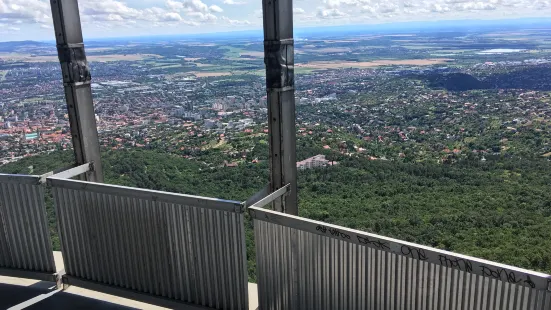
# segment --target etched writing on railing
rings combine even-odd
[[[527,280],[517,279],[516,274],[512,271],[508,271],[502,268],[492,269],[486,266],[481,266],[482,271],[483,275],[488,277],[492,277],[499,280],[506,281],[513,284],[517,284],[522,282],[528,285],[533,288],[535,288],[535,284],[527,274]]]
[[[525,276],[528,278],[523,282],[527,284],[532,288],[535,288],[536,286],[536,285],[531,279],[529,275]]]
[[[472,272],[473,268],[472,267],[472,263],[468,260],[452,257],[451,258],[446,256],[447,255],[439,255],[439,260],[441,265],[446,267],[458,269],[459,270],[468,272]]]
[[[350,239],[350,235],[349,235],[338,230],[334,228],[329,228],[325,226],[319,225],[316,228],[316,230],[322,232],[322,233],[326,233],[328,232],[333,236],[342,237],[340,238],[346,239]]]
[[[413,248],[410,247],[405,245],[402,245],[401,249],[401,253],[406,256],[409,256],[415,259],[421,260],[423,261],[428,259],[424,250],[423,249]]]
[[[360,244],[372,245],[380,249],[385,249],[390,250],[390,248],[386,242],[382,242],[378,240],[371,240],[366,237],[362,237],[357,235],[357,238]]]

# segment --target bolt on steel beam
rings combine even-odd
[[[268,104],[268,118],[270,147],[271,191],[273,192],[291,183],[291,190],[289,195],[274,202],[274,209],[283,212],[294,215],[298,215],[297,193],[296,142],[294,63],[293,17],[292,10],[292,0],[263,0],[264,42],[266,73],[266,80]]]
[[[98,135],[92,96],[90,69],[86,58],[77,0],[50,0],[59,59],[61,66],[65,93],[75,156],[77,166],[89,163],[94,163],[94,171],[86,176],[86,181],[103,182],[103,176]]]

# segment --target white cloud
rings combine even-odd
[[[346,16],[347,23],[361,23],[367,20],[375,20],[379,22],[386,22],[420,21],[424,20],[429,21],[436,19],[481,19],[505,17],[520,17],[530,11],[540,17],[543,9],[551,9],[551,0],[322,0],[322,6],[317,8],[314,20],[321,24],[323,19],[336,19]],[[309,19],[301,18],[299,23]]]
[[[546,0],[535,0],[533,6],[534,8],[539,10],[546,9],[550,8],[551,6],[551,2]]]
[[[356,5],[362,2],[362,0],[325,0],[324,3],[325,3],[325,7],[329,9],[336,9],[341,7],[342,6],[351,6]]]
[[[184,9],[184,6],[182,2],[170,0],[167,0],[166,5],[169,8],[176,11],[179,11]]]
[[[101,2],[95,3],[86,2],[82,6],[81,10],[83,18],[83,22],[86,22],[103,27],[110,25],[108,24],[97,25],[100,23],[112,23],[112,26],[125,27],[132,24],[132,27],[166,27],[168,22],[171,25],[180,23],[192,26],[196,26],[202,23],[213,23],[219,18],[212,13],[219,13],[223,12],[222,8],[216,5],[209,6],[200,0],[186,0],[182,1],[166,0],[164,8],[152,7],[142,9],[138,9],[130,7],[124,2],[116,0],[102,0]]]
[[[449,12],[450,10],[449,6],[445,5],[446,4],[432,3],[429,8],[431,12],[442,13]]]
[[[184,0],[182,3],[183,7],[189,10],[196,12],[205,12],[205,13],[209,11],[209,9],[208,5],[207,5],[200,0]]]
[[[184,19],[178,13],[174,12],[169,12],[171,13],[167,13],[164,15],[164,19],[168,21],[181,21]]]
[[[210,13],[194,12],[192,12],[188,14],[188,16],[193,17],[196,21],[209,22],[213,22],[217,20],[218,18],[218,17]]]
[[[341,11],[335,8],[333,9],[322,9],[318,10],[317,15],[317,17],[324,19],[340,18],[347,15]]]
[[[133,21],[162,22],[160,21],[181,21],[182,19],[178,13],[168,11],[162,8],[154,7],[143,9],[138,9],[132,8],[120,1],[114,0],[104,0],[93,3],[89,2],[83,2],[80,9],[83,21],[85,22],[97,24],[103,22],[113,22],[119,26],[123,23],[129,23]]]
[[[247,20],[239,20],[231,19],[227,17],[223,16],[225,17],[222,17],[222,20],[231,25],[240,26],[246,25],[250,25],[251,23]]]
[[[99,1],[92,3],[89,2],[83,3],[81,10],[81,14],[94,17],[103,18],[103,16],[113,16],[138,17],[142,14],[139,10],[132,8],[128,7],[125,3],[119,1],[113,0],[106,0],[104,1]]]
[[[373,6],[366,5],[361,8],[361,12],[370,14],[371,15],[375,15],[377,12],[376,8],[372,7]]]
[[[392,13],[398,11],[399,7],[398,5],[390,2],[385,2],[387,3],[383,3],[378,6],[378,12],[383,13]]]
[[[477,2],[473,1],[469,1],[467,2],[461,3],[456,6],[455,5],[456,10],[495,10],[496,8],[495,4],[479,1]]]
[[[258,9],[253,12],[253,16],[258,19],[262,19],[263,17],[263,13],[262,9]]]
[[[223,12],[223,9],[216,5],[212,5],[209,7],[210,11],[219,13]]]
[[[330,8],[334,9],[340,7],[343,3],[342,4],[341,0],[325,0],[325,6],[326,8]]]
[[[208,25],[200,31],[218,31],[225,30],[227,26],[253,26],[261,29],[262,21],[261,1],[236,0],[80,0],[80,13],[84,31],[98,37],[106,34],[105,30],[120,29],[133,29],[122,33],[134,34],[147,33],[168,33],[185,32],[186,28],[177,26],[186,25],[193,26]],[[384,22],[459,19],[486,19],[532,17],[545,17],[551,15],[551,0],[294,0],[298,5],[293,10],[296,25],[300,27],[304,26],[375,23]],[[8,33],[8,27],[19,28],[22,35],[15,38],[47,33],[52,25],[50,4],[48,0],[0,0],[0,21],[2,33]],[[241,5],[238,9],[229,7]],[[0,40],[9,37],[4,35]]]
[[[0,20],[11,22],[18,20],[28,24],[32,23],[33,24],[37,23],[40,24],[51,23],[50,17],[51,11],[48,1],[36,0],[0,0]]]
[[[185,1],[181,2],[182,8],[188,11],[195,12],[200,12],[204,13],[215,12],[219,13],[223,11],[219,6],[215,5],[211,5],[210,7],[206,4],[204,3],[200,0],[183,0]]]
[[[223,3],[229,5],[244,5],[248,3],[244,1],[227,0],[224,0]]]
[[[7,26],[9,25],[7,24],[0,23],[0,34],[12,34],[12,35],[19,32],[20,30],[20,28],[11,26]]]

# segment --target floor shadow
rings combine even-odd
[[[35,287],[29,287],[14,285],[4,284],[0,283],[0,309],[7,309],[13,306],[21,303],[42,294],[46,294],[51,292],[47,289]]]
[[[25,309],[33,310],[46,309],[59,309],[61,310],[78,309],[86,310],[91,309],[122,310],[132,310],[137,308],[128,307],[99,300],[63,292],[60,292],[38,303]]]
[[[28,286],[25,287],[30,288],[44,289],[48,291],[49,292],[51,292],[51,290],[55,289],[55,283],[47,281],[40,281]]]
[[[24,309],[32,310],[47,309],[66,310],[81,309],[85,310],[92,309],[123,310],[130,310],[137,309],[90,298],[64,292],[60,292]],[[43,294],[47,294],[53,291],[51,287],[55,285],[51,282],[46,282],[42,281],[29,286],[23,286],[4,284],[0,284],[0,309],[7,309]]]

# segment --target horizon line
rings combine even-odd
[[[330,29],[349,28],[347,29],[355,28],[359,30],[362,28],[366,30],[396,26],[402,26],[416,24],[421,27],[430,25],[448,23],[447,27],[459,26],[466,29],[469,25],[463,24],[466,22],[486,24],[499,24],[512,21],[521,22],[534,22],[542,24],[547,22],[551,27],[551,19],[544,17],[522,17],[520,18],[473,19],[451,19],[419,21],[394,21],[366,24],[354,24],[315,26],[294,27],[294,31],[297,32],[312,30],[315,32],[321,32]],[[212,31],[191,33],[171,34],[132,35],[130,36],[108,37],[88,37],[85,41],[121,40],[138,39],[167,38],[177,38],[209,36],[225,35],[249,33],[262,32],[262,27],[257,28],[240,30],[222,31]],[[0,38],[0,43],[21,42],[31,41],[34,42],[42,42],[46,43],[55,42],[55,39],[49,40],[18,40],[2,41]],[[408,32],[415,32],[422,29],[413,29],[410,28],[402,30],[408,30]],[[514,27],[519,24],[506,24],[506,26]],[[386,30],[398,31],[402,29],[388,29]]]

